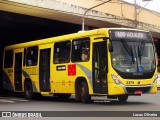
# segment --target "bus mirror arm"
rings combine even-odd
[[[113,47],[112,40],[110,38],[109,41],[110,39],[109,44],[109,52],[113,52]]]
[[[109,37],[103,37],[103,39],[104,41],[108,39],[109,39],[109,52],[113,52],[113,50],[112,39]]]

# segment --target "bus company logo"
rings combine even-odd
[[[11,112],[2,112],[2,117],[12,117],[11,114]]]
[[[139,84],[140,84],[140,81],[136,82]]]

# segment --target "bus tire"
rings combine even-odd
[[[24,86],[24,90],[25,98],[30,100],[33,99],[33,95],[34,97],[33,92],[33,87],[31,82],[30,81],[26,81]]]
[[[128,97],[128,95],[120,95],[122,96],[118,96],[118,97],[119,102],[123,102],[122,103],[127,101]]]
[[[81,101],[84,103],[89,103],[91,100],[91,96],[89,94],[88,86],[86,82],[84,80],[81,84],[80,92],[81,94]]]

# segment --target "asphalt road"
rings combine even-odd
[[[157,94],[148,94],[140,96],[130,96],[127,102],[125,103],[120,103],[116,100],[109,100],[105,97],[94,97],[92,98],[92,102],[88,104],[85,104],[78,102],[75,101],[73,95],[70,99],[64,100],[59,100],[56,98],[49,96],[44,96],[39,99],[33,100],[27,100],[21,95],[10,95],[12,94],[4,95],[0,95],[0,110],[1,112],[10,111],[14,111],[24,115],[23,117],[27,114],[28,117],[28,113],[24,113],[27,111],[27,112],[31,111],[31,114],[33,111],[38,112],[43,114],[43,111],[49,111],[49,113],[47,112],[45,113],[51,115],[53,114],[58,114],[58,117],[48,117],[46,118],[42,116],[42,118],[26,118],[29,119],[38,119],[36,120],[50,119],[55,120],[53,119],[64,120],[83,120],[95,120],[99,119],[106,120],[154,120],[160,120],[160,117],[153,117],[145,116],[137,117],[133,115],[132,117],[123,117],[122,113],[123,114],[129,114],[125,111],[133,111],[133,114],[137,114],[136,112],[138,110],[138,115],[142,115],[139,113],[140,110],[144,116],[145,111],[152,111],[148,113],[151,114],[155,112],[153,111],[159,111],[159,115],[160,113],[160,92],[159,90]],[[73,113],[77,114],[77,111],[82,114],[82,116],[80,115],[75,117],[66,117],[66,112],[60,112],[56,113],[50,111],[68,111],[71,116],[72,116],[72,112]],[[110,114],[111,111],[111,117],[102,116],[100,115],[104,113]],[[21,119],[23,118],[18,118],[17,119],[16,114],[12,120],[16,119],[15,120]],[[119,114],[121,115],[118,117],[113,117],[116,116]],[[37,113],[37,117],[39,115],[41,115]],[[91,114],[93,114],[93,118]],[[88,112],[83,112],[86,111]],[[97,115],[98,117],[95,116]],[[2,119],[1,117],[0,120]]]

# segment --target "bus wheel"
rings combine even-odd
[[[30,81],[26,81],[28,82],[25,82],[24,90],[25,98],[28,99],[33,99],[33,90],[32,83]]]
[[[88,86],[86,82],[83,81],[81,84],[81,90],[80,88],[81,94],[81,99],[83,103],[89,103],[91,100],[91,96],[89,94]]]
[[[128,95],[120,95],[122,96],[118,96],[119,103],[120,102],[126,102],[128,98]]]

